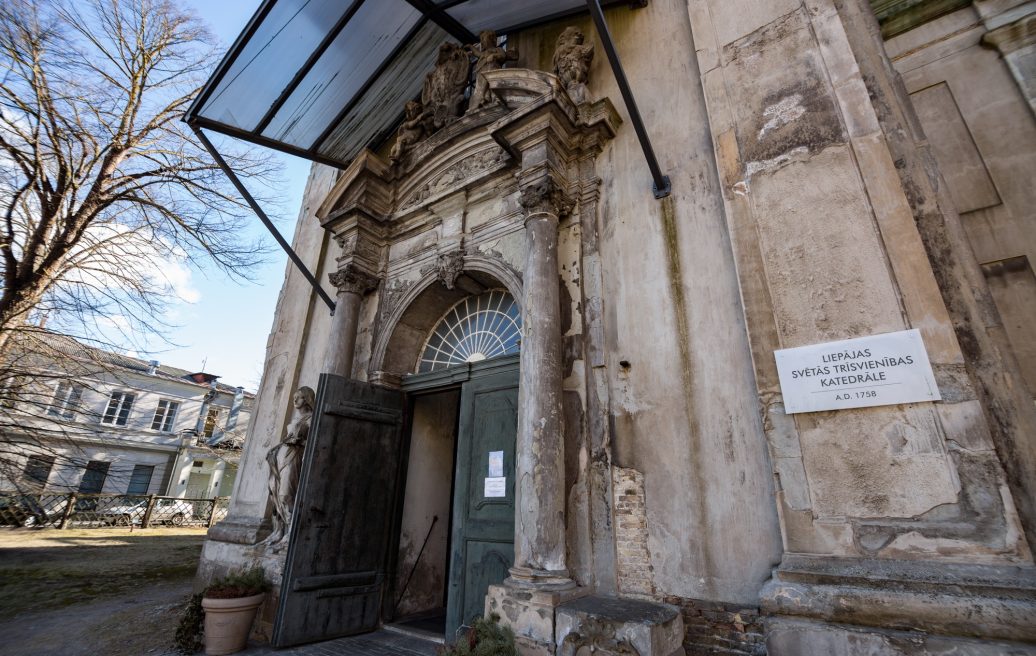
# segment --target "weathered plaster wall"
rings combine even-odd
[[[766,426],[778,478],[785,547],[790,552],[917,558],[1029,559],[1010,501],[1000,501],[1007,491],[978,406],[962,366],[963,358],[902,185],[837,8],[827,0],[800,3],[690,1],[689,6],[729,225],[734,245],[760,397],[764,400]],[[919,327],[941,384],[945,402],[789,416],[783,415],[772,350],[906,328]]]
[[[615,464],[644,474],[649,550],[656,594],[738,601],[754,600],[773,563],[779,558],[779,541],[768,460],[759,417],[730,244],[727,238],[696,63],[685,54],[693,49],[686,10],[677,3],[652,2],[646,9],[609,11],[607,16],[658,155],[673,184],[673,197],[659,203],[652,195],[650,178],[631,124],[626,122],[598,160],[596,173],[601,177],[599,266],[603,280],[604,361]],[[518,39],[524,66],[548,69],[556,38],[565,25],[578,24],[588,36],[594,34],[588,18],[562,22]],[[610,97],[626,117],[601,44],[596,42],[597,54],[590,72],[591,97]]]
[[[279,295],[270,335],[268,339],[264,369],[245,443],[227,522],[254,526],[265,517],[268,496],[265,454],[279,439],[290,417],[292,395],[297,387],[307,385],[316,388],[319,368],[306,370],[300,367],[300,354],[307,348],[309,325],[316,317],[326,323],[327,310],[300,272],[289,262],[286,266],[284,281]],[[315,212],[335,181],[336,170],[320,165],[314,165],[306,187],[293,240],[295,251],[316,275],[325,278],[325,287],[331,294],[325,275],[321,276],[327,241],[324,231],[315,219]]]
[[[986,275],[1012,345],[1019,358],[1031,394],[1036,390],[1036,361],[1030,349],[1036,340],[1036,323],[1029,319],[1036,290],[1033,264],[1036,260],[1036,222],[1032,221],[1036,198],[1036,186],[1031,182],[1036,171],[1036,119],[1002,56],[984,42],[988,27],[976,9],[970,7],[948,15],[889,40],[885,45],[891,61],[899,72],[932,148],[973,250]]]
[[[448,561],[447,549],[454,464],[455,433],[460,393],[454,392],[419,397],[414,405],[410,448],[396,578],[395,594],[399,600],[395,611],[401,616],[445,607],[444,595]]]

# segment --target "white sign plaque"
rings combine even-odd
[[[503,472],[504,451],[490,451],[488,455],[488,477],[500,477],[504,475]]]
[[[486,477],[484,480],[484,498],[498,498],[506,496],[506,477]]]
[[[786,413],[788,414],[939,400],[941,397],[919,331],[909,330],[774,351]]]

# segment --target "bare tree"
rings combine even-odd
[[[85,425],[49,415],[46,426],[25,417],[46,415],[61,380],[102,380],[111,366],[91,348],[72,354],[49,331],[54,328],[99,347],[113,346],[105,336],[120,333],[122,339],[163,331],[165,308],[178,294],[177,266],[212,264],[232,276],[245,277],[264,252],[260,243],[243,238],[246,208],[180,119],[217,58],[205,26],[167,0],[4,0],[0,5],[0,272],[4,280],[0,303],[0,470],[17,445],[45,449],[54,439],[74,437]],[[224,154],[243,177],[269,181],[272,162],[245,152]]]
[[[164,259],[212,263],[237,276],[258,260],[260,244],[241,240],[244,209],[218,169],[180,120],[215,58],[204,27],[166,0],[6,0],[0,7],[0,139],[0,206],[3,212],[0,246],[4,286],[0,301],[0,358],[6,353],[10,336],[35,318],[46,317],[62,331],[92,337],[99,317],[109,327],[116,316],[129,334],[154,329],[164,304],[177,289],[161,265]],[[268,160],[236,156],[232,165],[246,176],[269,174]]]

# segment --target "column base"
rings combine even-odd
[[[540,570],[532,568],[515,566],[509,569],[510,576],[505,582],[513,587],[543,590],[566,590],[576,587],[576,583],[570,577],[569,570]]]
[[[561,604],[587,595],[591,591],[577,585],[569,579],[567,587],[541,587],[509,578],[502,584],[490,586],[486,599],[485,612],[487,616],[494,614],[499,615],[501,624],[511,628],[516,637],[516,643],[521,656],[552,656],[556,654],[555,643],[555,611]]]
[[[587,652],[605,654],[638,654],[642,656],[685,656],[683,619],[679,609],[669,605],[645,601],[593,595],[562,604],[556,611],[556,647],[558,656],[573,656]]]

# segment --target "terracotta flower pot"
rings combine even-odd
[[[248,636],[257,610],[266,595],[261,593],[249,597],[224,599],[214,598],[203,598],[202,605],[205,611],[204,628],[205,653],[210,656],[215,656],[235,653],[245,648]]]

